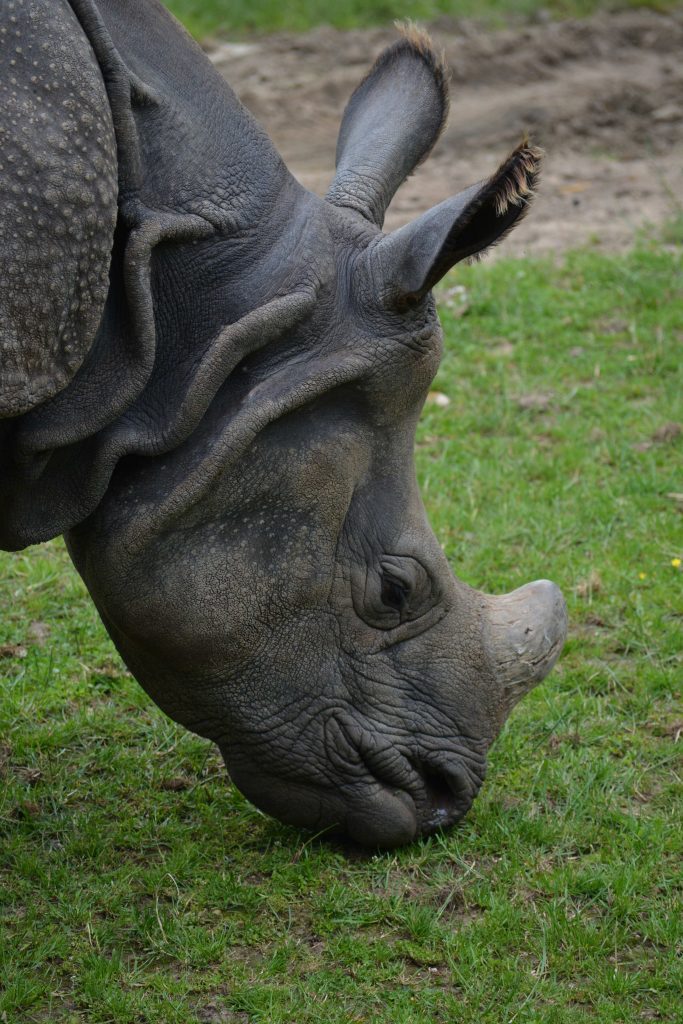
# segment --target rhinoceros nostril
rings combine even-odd
[[[451,786],[446,778],[438,772],[429,768],[424,774],[423,779],[425,791],[430,805],[431,817],[447,817],[454,803],[454,794]]]
[[[428,832],[447,825],[459,819],[465,814],[472,802],[476,791],[464,771],[449,767],[430,765],[421,765],[420,770],[423,785],[424,799],[422,814],[422,831]]]

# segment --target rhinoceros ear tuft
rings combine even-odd
[[[472,186],[435,207],[409,224],[386,236],[371,250],[372,258],[378,262],[388,301],[400,304],[420,300],[457,262],[481,255],[484,250],[502,240],[513,227],[523,218],[534,195],[539,176],[542,152],[524,139],[489,180]]]
[[[526,137],[513,153],[508,157],[488,183],[492,189],[496,215],[503,218],[510,206],[518,206],[522,217],[528,208],[529,203],[533,199],[540,174],[540,165],[543,153],[539,148],[530,145]]]
[[[429,154],[444,127],[448,111],[447,71],[443,57],[434,50],[428,35],[411,23],[396,25],[403,34],[400,40],[382,52],[369,72],[353,93],[344,112],[337,145],[336,174],[327,194],[327,200],[334,205],[355,210],[371,222],[381,227],[387,207],[400,185]]]

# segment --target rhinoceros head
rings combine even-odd
[[[52,372],[49,351],[40,369],[47,382],[38,395],[31,391],[32,348],[18,332],[18,363],[30,380],[3,431],[0,539],[10,548],[66,532],[70,551],[121,654],[142,685],[172,717],[218,743],[235,783],[257,806],[292,824],[344,832],[367,845],[393,846],[450,823],[466,813],[484,778],[487,751],[517,699],[548,672],[565,640],[565,605],[555,585],[540,580],[501,598],[481,594],[455,579],[425,516],[412,465],[415,427],[441,355],[442,336],[430,290],[452,265],[500,239],[525,212],[538,173],[539,153],[523,142],[488,181],[472,186],[392,234],[381,231],[386,206],[403,180],[428,153],[443,127],[447,105],[444,69],[423,35],[411,31],[381,56],[346,106],[339,139],[336,176],[324,200],[304,190],[289,174],[268,140],[190,41],[153,0],[71,0],[50,13],[68,33],[85,33],[91,79],[102,73],[98,105],[108,103],[97,138],[86,135],[78,152],[118,173],[118,198],[110,188],[102,196],[108,226],[96,253],[100,282],[111,244],[108,294],[80,327],[78,351],[69,348],[68,373]],[[56,180],[69,182],[68,146],[52,145],[49,136],[34,147]],[[92,201],[74,186],[69,236],[89,238]],[[54,352],[66,351],[60,325],[47,307],[39,325]],[[35,267],[53,273],[50,252],[25,240]],[[77,292],[66,257],[55,271],[66,295]],[[91,349],[84,344],[92,319],[100,323]],[[63,76],[81,73],[65,60]],[[26,96],[35,99],[26,65]]]
[[[453,264],[495,242],[523,214],[537,175],[539,154],[524,142],[489,180],[465,190],[398,231],[382,234],[383,213],[396,188],[431,147],[442,126],[446,107],[443,69],[422,37],[413,34],[382,55],[347,106],[340,135],[336,177],[324,201],[285,180],[270,220],[269,243],[238,264],[232,250],[199,243],[176,272],[191,276],[195,288],[184,328],[200,317],[195,303],[231,313],[208,349],[211,369],[229,354],[229,375],[193,368],[194,378],[211,379],[212,400],[189,439],[165,454],[120,465],[98,513],[71,534],[71,549],[118,647],[137,678],[170,715],[218,743],[235,784],[258,806],[289,824],[347,833],[364,844],[392,846],[457,820],[467,811],[484,778],[487,750],[516,700],[551,669],[565,638],[565,602],[554,584],[540,580],[501,598],[481,594],[456,579],[427,521],[415,479],[413,455],[415,425],[441,356],[442,336],[430,289]]]

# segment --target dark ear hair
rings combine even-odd
[[[337,145],[336,174],[326,198],[332,204],[353,209],[378,226],[382,225],[386,208],[400,185],[431,150],[444,126],[448,110],[448,102],[445,64],[433,50],[428,35],[409,25],[402,27],[404,37],[381,54],[368,74],[354,92],[344,112]]]
[[[478,254],[502,239],[525,215],[539,177],[542,152],[524,140],[488,181],[472,186],[428,211],[409,224],[382,238],[376,246],[369,250],[375,266],[380,265],[379,275],[389,301],[403,302],[420,299],[459,261]]]

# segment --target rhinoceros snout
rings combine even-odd
[[[490,650],[497,680],[500,687],[504,714],[508,713],[521,697],[548,674],[557,660],[566,639],[568,621],[566,604],[561,590],[549,580],[541,579],[525,585],[506,595],[489,598],[487,610],[490,627]]]

